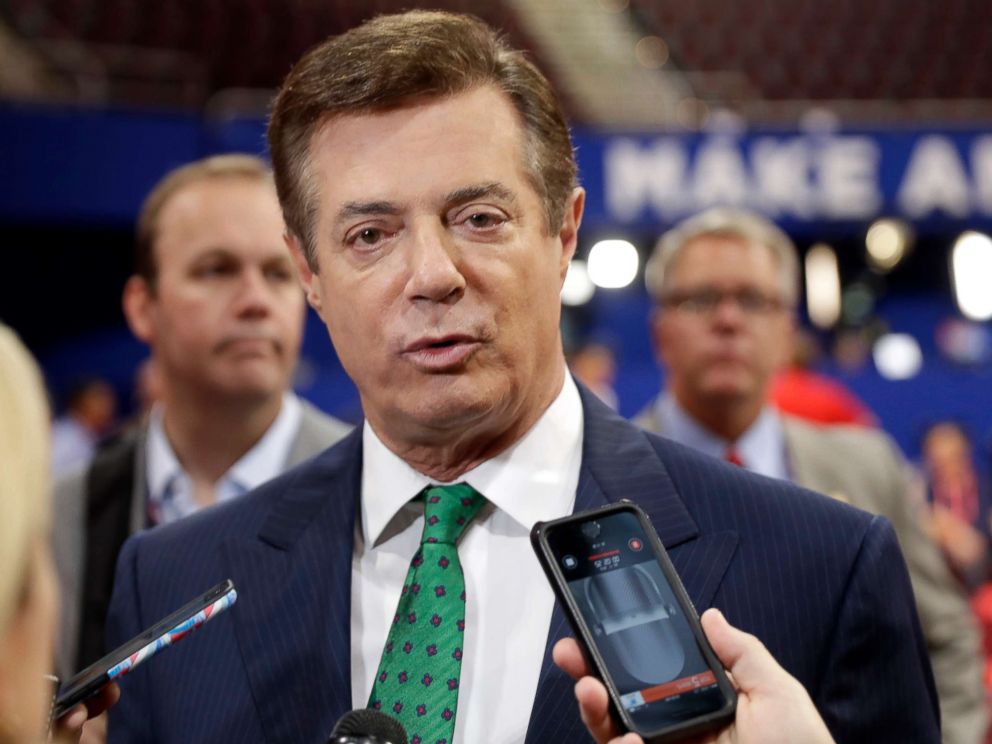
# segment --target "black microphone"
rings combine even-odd
[[[394,718],[382,712],[370,709],[351,710],[341,717],[335,725],[327,744],[408,744],[408,737],[402,725]]]

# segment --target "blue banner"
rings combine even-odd
[[[866,222],[880,215],[900,216],[918,225],[936,228],[992,222],[992,134],[986,131],[911,131],[901,130],[822,133],[764,132],[635,136],[577,132],[575,136],[583,184],[588,191],[587,218],[591,223],[653,229],[711,205],[735,205],[757,209],[791,230]]]

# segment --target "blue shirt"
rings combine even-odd
[[[723,459],[728,449],[732,447],[749,470],[764,475],[785,480],[791,479],[781,418],[771,407],[766,406],[748,429],[734,443],[709,431],[679,406],[673,396],[665,394],[657,399],[655,412],[663,435],[667,438],[717,458]]]
[[[286,392],[277,417],[256,444],[241,456],[215,484],[216,504],[243,494],[280,474],[284,471],[291,447],[299,430],[302,418],[302,405],[295,395]],[[163,425],[161,408],[152,411],[149,421],[146,446],[148,513],[153,524],[166,524],[194,513],[199,507],[193,496],[192,483],[169,442]]]

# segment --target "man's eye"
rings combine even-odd
[[[233,267],[226,264],[210,264],[199,267],[196,271],[196,275],[206,278],[213,277],[219,277],[231,274],[233,271]]]
[[[710,311],[716,307],[722,299],[720,293],[709,291],[702,291],[688,297],[688,302],[692,305],[694,309],[705,311]]]
[[[476,212],[470,214],[465,221],[470,227],[477,229],[486,229],[496,227],[506,221],[498,215],[486,212]]]
[[[373,245],[382,239],[382,231],[375,228],[364,228],[358,233],[357,238],[358,241],[367,245]]]

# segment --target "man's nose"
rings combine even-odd
[[[250,267],[243,270],[239,279],[236,300],[237,314],[241,317],[265,317],[271,312],[274,299],[273,291],[263,271],[258,268]]]
[[[713,310],[712,318],[715,323],[722,327],[737,327],[743,322],[745,313],[741,300],[735,293],[727,293],[720,296]]]
[[[432,219],[411,229],[411,244],[409,248],[409,274],[406,287],[407,295],[414,300],[423,299],[435,302],[450,302],[458,299],[464,292],[466,281],[460,269],[461,250],[439,220]]]

